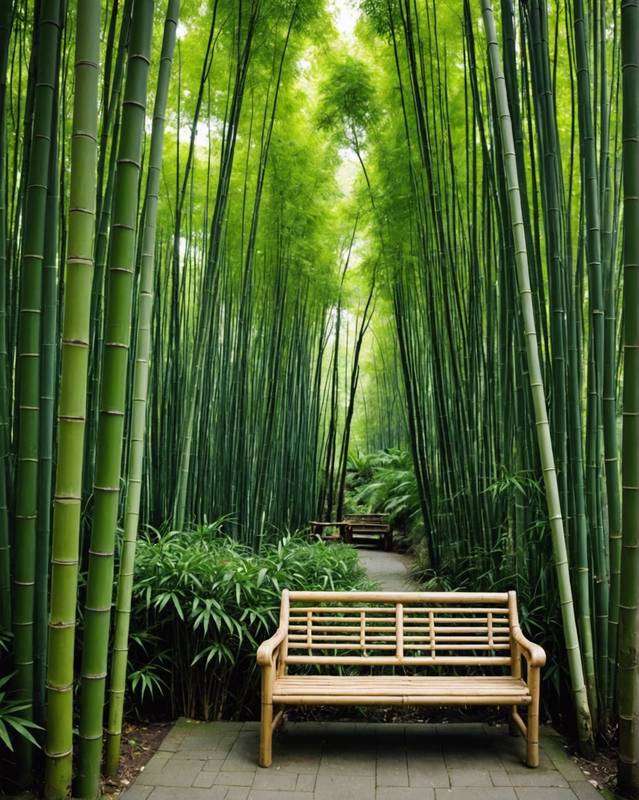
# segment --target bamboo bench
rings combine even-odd
[[[392,551],[393,545],[392,527],[388,524],[385,514],[346,514],[343,521],[345,541],[351,544],[356,542],[365,543],[374,543],[381,542],[385,551]]]
[[[518,731],[527,739],[527,765],[535,768],[538,764],[540,671],[546,660],[543,648],[528,641],[519,627],[516,593],[404,592],[292,592],[283,590],[277,633],[258,647],[257,661],[262,671],[261,689],[260,766],[269,767],[272,760],[272,737],[282,721],[284,707],[294,705],[423,705],[427,706],[478,705],[508,706],[511,730]],[[489,675],[460,676],[449,673],[405,675],[385,674],[383,668],[437,667],[489,668]],[[288,669],[299,665],[320,667],[350,665],[366,668],[365,675],[288,674]],[[520,715],[517,706],[528,706],[526,723]],[[526,679],[522,677],[521,656],[527,661]]]

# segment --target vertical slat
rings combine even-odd
[[[280,647],[280,653],[277,665],[277,676],[280,677],[286,674],[287,670],[288,642],[288,637],[290,621],[290,610],[289,591],[283,589],[280,610],[280,627],[285,627],[287,630],[287,635]]]
[[[307,646],[311,648],[312,642],[312,611],[307,611]]]
[[[488,643],[490,647],[494,644],[493,629],[493,617],[492,612],[488,612],[487,618],[488,620]]]
[[[435,638],[436,636],[435,632],[434,613],[432,609],[428,613],[429,620],[430,638],[431,652],[431,656],[434,658],[436,654],[435,646],[436,642]]]
[[[366,612],[361,610],[360,615],[360,643],[362,650],[366,650]]]
[[[514,641],[513,634],[513,629],[519,625],[517,606],[516,592],[509,590],[508,597],[508,602],[511,654],[511,675],[516,678],[521,678],[521,655],[519,645]]]
[[[404,655],[403,640],[403,603],[396,603],[396,653],[398,658],[402,659]]]

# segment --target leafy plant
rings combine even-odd
[[[41,730],[40,726],[23,716],[22,712],[28,709],[28,703],[12,699],[5,687],[13,677],[13,673],[0,678],[0,741],[13,753],[14,747],[14,740],[16,736],[25,739],[35,746],[39,746],[30,730]]]
[[[421,521],[419,497],[412,460],[409,452],[396,449],[389,449],[364,456],[360,454],[351,456],[349,460],[348,485],[348,511],[356,511],[376,512],[388,514],[390,521],[398,530],[410,531]]]
[[[223,534],[218,523],[191,530],[171,532],[163,536],[153,533],[142,540],[138,545],[132,615],[133,646],[131,650],[129,684],[133,693],[148,704],[170,696],[172,715],[184,714],[195,718],[240,717],[254,712],[258,696],[255,652],[259,643],[277,628],[281,589],[330,590],[363,589],[371,587],[352,548],[321,543],[310,544],[298,534],[287,535],[277,543],[264,545],[258,553]]]

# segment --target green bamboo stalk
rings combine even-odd
[[[597,667],[602,687],[607,685],[608,655],[608,566],[602,521],[602,511],[600,502],[602,477],[603,387],[605,344],[604,304],[602,270],[600,192],[595,142],[585,10],[583,0],[574,0],[575,53],[577,72],[577,89],[581,154],[583,167],[582,178],[584,200],[589,289],[588,293],[591,332],[589,341],[591,368],[589,377],[586,449],[589,523],[591,527],[595,597]],[[596,717],[596,709],[591,711]]]
[[[97,125],[101,3],[97,0],[78,0],[75,51],[75,95],[73,111],[66,275],[63,303],[63,322],[57,452],[51,557],[51,585],[47,677],[48,718],[46,747],[45,796],[48,800],[62,800],[68,796],[71,784],[72,764],[74,653],[81,505],[81,491],[85,429],[88,353],[90,330],[90,299],[94,265],[93,258],[95,211],[94,181],[97,159]]]
[[[544,479],[562,613],[573,695],[577,717],[577,728],[580,745],[584,751],[593,752],[592,724],[583,673],[580,648],[571,589],[565,538],[552,445],[548,422],[529,273],[526,243],[524,233],[512,128],[505,82],[501,64],[492,0],[482,0],[482,9],[496,104],[500,120],[501,145],[507,182],[512,231],[515,247],[516,267],[524,329],[531,393],[533,399],[539,449]]]
[[[80,696],[79,739],[77,796],[93,800],[98,794],[102,746],[102,731],[113,583],[114,551],[118,512],[131,318],[139,185],[153,22],[153,0],[134,0],[115,184],[111,242],[108,264],[105,320],[100,393],[100,413],[97,436],[94,494],[95,502],[89,556]]]
[[[17,376],[18,454],[16,480],[13,629],[14,633],[14,661],[18,696],[27,705],[23,714],[28,720],[33,717],[34,602],[35,596],[36,534],[38,499],[38,467],[40,344],[42,281],[48,176],[59,36],[59,0],[54,0],[43,7],[40,19],[40,38],[34,104],[34,115],[24,213],[17,360]],[[27,783],[32,780],[32,745],[21,736],[17,748],[20,778]]]
[[[154,293],[156,277],[155,248],[157,217],[163,150],[165,115],[180,5],[180,0],[169,0],[167,7],[153,120],[146,191],[139,287],[139,300],[130,433],[130,448],[123,542],[118,581],[107,731],[105,769],[106,775],[115,775],[119,765],[128,650],[128,639],[131,610],[136,542],[139,520],[145,438]]]
[[[7,265],[7,229],[6,128],[6,81],[9,52],[9,43],[13,19],[14,3],[6,2],[0,5],[0,630],[9,631],[11,627],[11,557],[9,535],[9,516],[7,496],[7,487],[9,464],[9,398],[8,375],[9,370],[7,336],[7,289],[9,284]]]
[[[602,13],[600,37],[602,50],[601,71],[601,88],[602,92],[601,113],[600,181],[602,220],[602,268],[604,284],[604,367],[602,409],[603,413],[603,433],[608,519],[609,568],[610,582],[608,627],[608,682],[606,702],[607,722],[614,718],[614,706],[618,635],[622,524],[621,492],[619,462],[620,451],[617,432],[618,410],[617,398],[618,332],[615,298],[616,289],[619,285],[614,232],[618,229],[618,203],[615,194],[616,177],[613,173],[614,163],[611,158],[609,129],[610,125],[611,91],[608,86],[605,48],[606,44],[606,19]],[[619,65],[614,51],[613,56],[613,71]],[[617,42],[617,25],[612,46]],[[617,9],[615,4],[613,11],[615,18]]]
[[[621,25],[623,116],[623,197],[624,219],[623,251],[624,277],[623,312],[624,320],[624,379],[623,402],[622,475],[623,496],[621,581],[620,592],[618,691],[619,732],[618,783],[625,796],[639,798],[639,633],[637,626],[639,611],[639,317],[637,310],[639,303],[639,56],[637,46],[639,39],[639,0],[623,0],[621,7]]]
[[[34,709],[36,722],[44,728],[46,718],[45,709],[47,637],[53,465],[55,403],[57,386],[58,290],[59,224],[59,195],[60,187],[58,163],[58,127],[59,73],[60,49],[56,55],[56,81],[52,116],[51,149],[49,167],[42,280],[41,351],[40,368],[40,404],[37,531],[35,577],[34,637]],[[60,26],[63,26],[66,13],[66,0],[60,3]]]

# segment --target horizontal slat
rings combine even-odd
[[[444,604],[467,603],[495,603],[508,604],[508,592],[496,593],[432,592],[329,592],[291,591],[289,595],[290,602],[301,601],[331,602],[329,601],[368,603],[390,602],[415,603],[422,604],[427,602]]]
[[[494,685],[509,689],[514,688],[521,690],[528,688],[524,680],[510,675],[441,676],[437,675],[386,675],[382,674],[374,675],[322,675],[288,674],[276,678],[275,682],[279,685],[316,685],[355,686],[371,684],[380,685],[386,684],[394,686],[417,686],[426,688],[439,686],[476,687],[487,685]]]
[[[358,639],[348,642],[344,642],[331,644],[327,643],[318,643],[314,641],[310,644],[306,642],[289,642],[289,649],[300,650],[342,650],[373,651],[379,650],[392,651],[396,651],[396,644],[372,643],[361,645]]]
[[[411,609],[404,609],[406,618],[412,621],[418,621],[414,615],[421,614],[421,621],[430,618],[425,615],[432,611],[436,620],[439,615],[444,615],[441,620],[448,622],[456,618],[446,616],[450,614],[481,614],[483,617],[459,617],[463,621],[467,620],[488,622],[487,614],[498,615],[499,619],[495,620],[504,623],[508,615],[508,610],[500,607],[492,608],[471,608],[453,607],[449,608],[437,607],[432,608],[424,607]],[[338,619],[346,618],[342,615],[365,612],[368,616],[372,613],[385,615],[394,614],[396,602],[385,606],[295,606],[290,609],[291,618],[306,619],[306,615],[310,612],[314,616],[318,614],[325,615],[335,615]]]
[[[336,689],[337,694],[352,694],[362,691],[377,692],[381,694],[390,694],[394,691],[414,694],[418,693],[419,686],[412,685],[409,681],[419,681],[428,679],[381,675],[368,679],[360,677],[354,678],[343,678],[335,676],[317,676],[307,675],[298,680],[294,680],[294,676],[286,675],[286,683],[281,685],[278,691],[295,692],[302,692],[308,689],[311,693],[324,691],[324,680],[329,688],[328,680],[332,677],[336,681],[345,680],[345,685]],[[510,692],[512,694],[524,694],[527,690],[525,685],[514,686],[509,689],[505,689],[503,681],[493,681],[480,679],[481,683],[473,682],[473,678],[465,678],[466,683],[461,686],[458,678],[457,682],[443,680],[432,690],[431,694],[454,694],[461,691],[465,691],[471,694],[476,691],[486,693]],[[315,681],[312,687],[309,681]],[[391,688],[386,685],[387,680]]]
[[[291,618],[299,613],[317,612],[326,613],[343,613],[362,612],[371,613],[369,612],[395,614],[395,602],[386,606],[352,606],[348,605],[340,606],[300,606],[292,607],[290,611]]]
[[[285,660],[287,664],[345,665],[362,666],[424,666],[428,665],[449,666],[455,665],[472,666],[511,666],[511,658],[502,656],[406,656],[401,659],[396,656],[350,656],[292,655],[288,654]]]
[[[482,616],[469,617],[467,616],[442,616],[439,609],[435,610],[431,610],[434,622],[442,624],[479,624],[488,625],[488,616],[482,612]],[[423,624],[430,621],[430,614],[426,615],[429,609],[424,609],[419,616],[406,616],[406,622],[413,624]],[[507,616],[494,618],[495,623],[507,626],[508,622]]]
[[[378,705],[386,706],[397,705],[419,705],[438,706],[461,705],[528,705],[531,701],[530,696],[503,695],[487,696],[471,696],[465,697],[444,695],[440,696],[409,696],[386,695],[366,696],[356,695],[348,696],[344,695],[327,697],[307,695],[279,695],[273,694],[273,702],[277,704],[296,705]]]
[[[313,631],[342,633],[341,632],[359,632],[363,629],[361,625],[346,625],[342,626],[332,625],[319,625],[313,622],[312,627]],[[391,625],[383,626],[373,626],[366,624],[364,629],[368,632],[394,632],[395,628]],[[289,625],[289,632],[297,632],[295,631],[306,632],[308,629],[308,625],[297,624],[295,625]]]
[[[323,640],[312,636],[310,641],[306,639],[289,639],[288,645],[289,649],[338,650],[396,650],[396,641],[366,639],[365,643],[361,645],[359,637]],[[487,641],[479,641],[468,644],[418,642],[409,641],[404,644],[404,649],[420,651],[429,650],[446,652],[459,651],[488,650],[510,650],[510,644],[491,644]]]
[[[445,694],[481,693],[486,694],[507,693],[520,695],[529,693],[525,681],[509,676],[494,676],[490,677],[474,676],[445,677],[435,676],[317,676],[288,675],[275,679],[274,691],[281,692],[292,690],[296,691],[303,687],[310,693],[331,692],[338,694],[351,694],[363,692],[370,692],[372,687],[378,688],[380,693]]]
[[[341,644],[351,642],[360,642],[360,636],[353,634],[336,635],[322,634],[313,634],[309,636],[298,634],[288,636],[289,645],[312,641],[330,648],[331,643]],[[395,641],[395,636],[386,636],[376,635],[366,637],[366,641],[370,643],[391,643]]]
[[[438,641],[435,645],[429,644],[422,644],[408,643],[404,645],[405,649],[421,650],[452,651],[492,650],[510,650],[510,644],[498,644],[490,645],[487,641],[470,644],[443,644]]]
[[[450,635],[444,636],[435,636],[434,642],[438,643],[455,645],[453,644],[457,643],[488,642],[488,637],[485,633],[480,636],[472,636],[468,635],[454,636]],[[408,634],[404,629],[404,641],[425,641],[430,642],[431,638],[426,634]],[[491,641],[498,643],[510,643],[510,637],[494,636]]]
[[[484,620],[487,621],[487,613],[495,614],[501,617],[507,617],[509,612],[507,607],[499,606],[494,608],[488,607],[439,607],[432,607],[405,608],[407,618],[412,618],[412,615],[417,614],[423,615],[427,612],[433,612],[434,615],[443,614],[467,614],[471,613],[484,615]]]
[[[489,632],[491,629],[486,626],[479,626],[475,627],[462,625],[458,626],[451,625],[449,626],[434,626],[435,632],[439,634],[456,633],[468,633],[479,634]],[[409,633],[430,632],[431,628],[429,625],[408,625],[404,624],[404,632]],[[496,634],[510,636],[510,628],[502,626],[494,626],[491,631]]]

